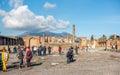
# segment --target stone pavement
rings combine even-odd
[[[16,68],[10,68],[9,67],[8,72],[4,72],[0,71],[0,75],[120,75],[120,53],[115,52],[105,51],[102,49],[96,49],[92,50],[92,49],[88,52],[82,51],[78,54],[80,55],[75,55],[75,57],[76,61],[72,63],[68,64],[66,63],[66,59],[65,55],[60,55],[60,56],[56,54],[57,55],[51,55],[43,56],[42,58],[40,57],[34,57],[32,61],[34,65],[33,65],[32,69],[29,69],[29,70],[25,68],[21,70],[20,70]],[[14,62],[17,62],[17,58],[16,60],[15,55],[10,55],[13,56],[9,59],[13,59],[9,61],[9,65]],[[55,65],[50,65],[53,63],[58,63]]]

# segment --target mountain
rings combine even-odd
[[[25,36],[29,35],[34,36],[39,36],[43,37],[43,34],[45,33],[46,36],[52,36],[60,38],[64,38],[65,37],[68,35],[68,37],[72,37],[72,34],[65,32],[59,33],[55,33],[47,31],[46,32],[32,33],[34,32],[26,32],[20,35],[21,36]]]

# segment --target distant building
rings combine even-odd
[[[1,36],[0,34],[0,50],[2,47],[13,46],[19,45],[23,46],[24,44],[24,42],[22,38],[21,37],[17,37],[5,36]]]

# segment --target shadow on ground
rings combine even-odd
[[[16,62],[12,63],[12,64],[7,66],[7,70],[10,71],[17,69],[19,69],[19,62]],[[40,65],[44,64],[42,62],[36,63],[37,62],[32,62],[31,65],[32,67]],[[23,67],[24,69],[26,66],[26,64],[24,64]],[[1,70],[2,70],[2,69],[1,68]]]

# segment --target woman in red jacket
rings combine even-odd
[[[32,53],[29,47],[27,48],[26,49],[27,53],[26,51],[26,59],[27,67],[31,67],[31,65]]]
[[[60,55],[61,55],[62,49],[60,45],[58,49]]]

